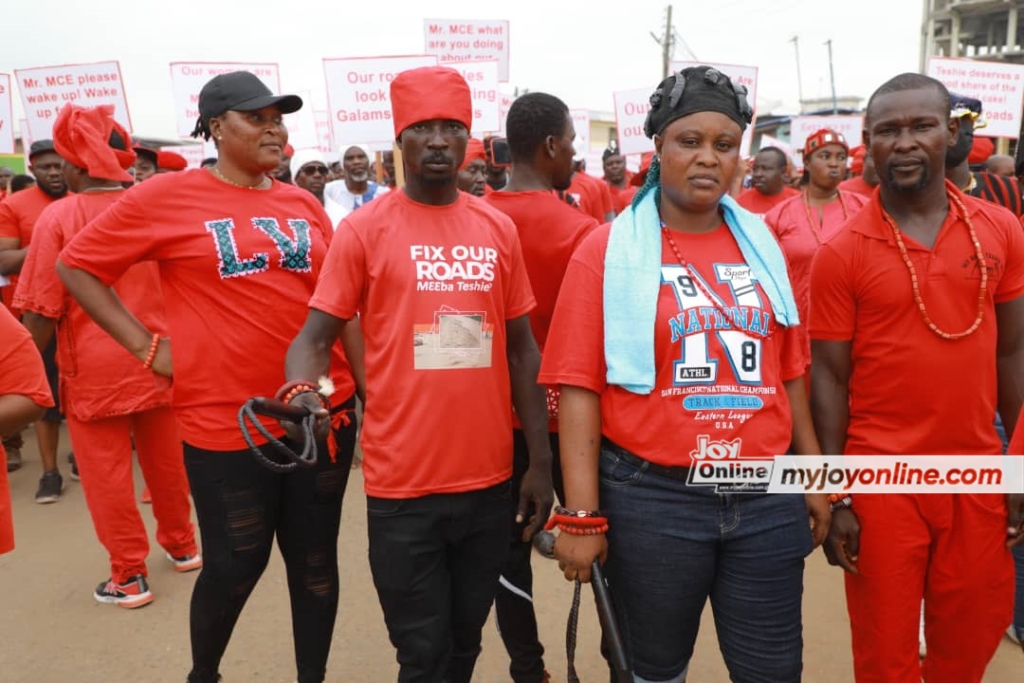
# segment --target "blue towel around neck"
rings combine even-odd
[[[604,349],[607,368],[607,382],[638,394],[648,394],[654,389],[656,376],[654,345],[657,308],[662,278],[662,239],[659,210],[655,200],[656,191],[651,190],[634,206],[627,207],[612,223],[605,258],[603,289],[604,317]],[[777,323],[784,326],[796,326],[799,320],[784,255],[775,238],[760,217],[743,209],[730,196],[723,196],[720,205],[726,222],[756,280],[768,298]]]

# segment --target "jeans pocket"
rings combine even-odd
[[[599,478],[602,485],[621,487],[628,487],[637,485],[643,477],[644,469],[624,460],[612,449],[602,445],[600,456],[600,471]]]
[[[404,499],[390,499],[366,496],[366,502],[367,512],[368,516],[377,517],[387,517],[397,515],[401,513],[407,501]]]

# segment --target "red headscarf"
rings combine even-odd
[[[452,68],[436,66],[418,68],[403,72],[392,81],[390,88],[395,137],[398,138],[403,130],[418,122],[442,119],[458,121],[470,129],[473,117],[473,113],[470,89],[463,76]]]
[[[854,148],[849,152],[850,163],[849,165],[851,173],[855,175],[863,175],[864,158],[866,153],[866,148],[862,145],[859,146]]]
[[[972,148],[967,159],[969,164],[982,164],[990,158],[995,150],[995,146],[991,139],[986,137],[974,137]]]
[[[183,156],[171,151],[157,151],[157,166],[159,170],[177,171],[181,171],[186,169],[188,165],[187,161]]]
[[[849,153],[849,147],[843,135],[831,129],[824,128],[817,131],[808,137],[805,142],[803,152],[803,156],[805,159],[815,151],[827,145],[834,144],[839,145]]]
[[[104,105],[89,109],[68,103],[60,111],[54,124],[52,132],[55,150],[64,159],[75,166],[85,169],[90,177],[98,179],[132,182],[133,177],[125,171],[135,162],[136,154],[130,147],[131,139],[126,130],[113,119],[114,106]],[[117,132],[129,148],[121,151],[110,146],[109,140],[112,132]]]
[[[475,138],[470,138],[467,144],[464,160],[460,170],[465,169],[472,161],[479,160],[486,162],[486,152],[482,141]]]

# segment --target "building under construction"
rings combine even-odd
[[[1024,35],[1024,0],[924,0],[921,49],[921,72],[926,69],[928,56],[962,57],[982,60],[1024,63],[1024,54],[1020,40]]]

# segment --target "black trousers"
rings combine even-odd
[[[396,647],[400,683],[469,683],[480,651],[481,631],[489,613],[508,548],[510,481],[477,491],[446,494],[435,494],[413,499],[390,499],[367,496],[367,506],[370,567],[392,644]]]
[[[324,680],[338,604],[339,589],[337,547],[342,501],[350,472],[355,442],[356,424],[354,418],[350,425],[339,428],[332,434],[338,446],[337,461],[331,463],[325,443],[320,444],[317,466],[278,474],[258,463],[249,449],[227,452],[206,451],[184,443],[185,463],[202,538],[203,567],[195,584],[191,602],[190,619],[193,666],[188,683],[217,682],[220,662],[242,609],[267,565],[275,537],[286,566],[292,616],[292,630],[299,683],[319,683]],[[351,399],[343,408],[352,409],[355,401]]]
[[[537,623],[532,596],[532,543],[523,543],[522,534],[525,524],[515,524],[519,490],[522,478],[529,467],[529,454],[523,432],[515,429],[514,434],[514,467],[511,511],[512,530],[507,561],[502,569],[499,588],[495,600],[496,618],[501,637],[511,660],[509,670],[513,683],[541,683],[544,679],[545,666],[543,660],[544,649],[539,640]],[[552,475],[555,491],[559,502],[565,501],[560,465],[558,433],[551,433],[549,437],[553,456]]]

